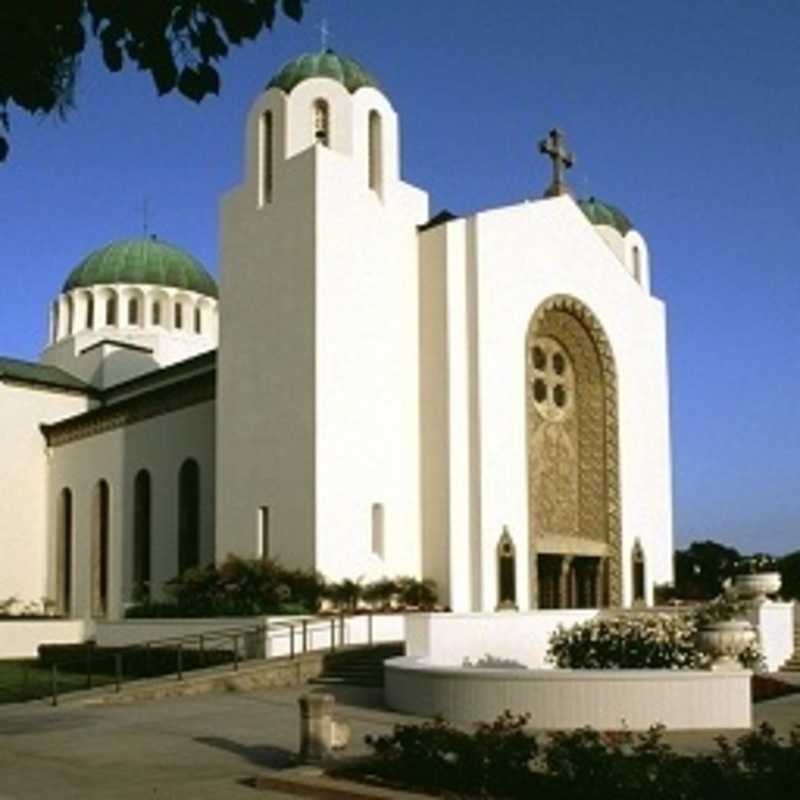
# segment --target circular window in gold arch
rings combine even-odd
[[[551,421],[562,421],[570,415],[574,407],[575,385],[574,372],[568,353],[557,340],[550,337],[537,337],[533,343],[529,354],[531,384],[529,388],[536,411],[544,418]]]

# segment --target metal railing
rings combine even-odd
[[[346,644],[347,620],[366,618],[366,640],[360,643],[367,646],[374,645],[374,613],[342,615],[295,620],[269,620],[250,626],[239,626],[153,640],[125,646],[98,647],[94,639],[80,645],[66,646],[76,654],[59,658],[57,649],[50,654],[46,646],[41,650],[39,663],[19,663],[20,672],[16,690],[0,683],[0,695],[5,694],[9,700],[49,699],[52,706],[57,706],[61,696],[69,692],[106,686],[120,693],[124,684],[143,679],[159,677],[184,681],[186,673],[211,667],[229,665],[232,671],[238,671],[243,660],[257,659],[270,660],[282,658],[294,659],[306,653],[334,651]],[[271,653],[277,646],[286,652]]]

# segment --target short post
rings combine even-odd
[[[302,652],[306,653],[308,649],[308,640],[307,636],[308,632],[308,621],[305,619],[303,619],[301,625],[302,623]]]
[[[183,648],[182,643],[178,643],[176,651],[177,680],[182,682],[183,678]]]
[[[51,682],[52,706],[58,706],[58,668],[56,664],[51,664]]]
[[[367,617],[368,635],[368,644],[372,647],[373,641],[373,612],[370,610]]]
[[[293,659],[295,658],[295,645],[294,624],[289,623],[290,650],[290,658]]]
[[[332,652],[336,649],[335,638],[335,619],[331,616],[330,623],[330,648]]]
[[[232,637],[233,649],[233,667],[234,671],[238,671],[239,667],[239,643],[238,645],[239,637],[235,633]]]
[[[122,674],[122,659],[123,657],[121,652],[116,652],[114,655],[115,681],[115,692],[121,692]]]
[[[332,738],[334,697],[329,694],[305,694],[298,699],[300,714],[300,757],[303,762],[318,763],[323,761],[330,755],[332,747]]]
[[[93,639],[87,640],[87,689],[93,689],[93,652],[95,643]]]
[[[207,666],[206,655],[205,651],[204,636],[200,633],[198,642],[199,654],[199,660],[203,667]]]
[[[340,614],[339,625],[340,631],[339,642],[342,647],[345,643],[345,612],[341,610]]]

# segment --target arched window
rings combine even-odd
[[[94,299],[93,295],[89,294],[87,298],[86,309],[86,327],[90,329],[94,328]]]
[[[261,115],[259,133],[260,178],[259,187],[259,205],[261,206],[272,201],[273,179],[273,119],[272,112],[268,111]]]
[[[143,600],[150,597],[151,564],[151,479],[148,471],[143,469],[136,474],[134,482],[134,502],[133,506],[134,514],[133,527],[134,531],[133,552],[133,591],[135,600]]]
[[[385,556],[385,514],[384,505],[380,503],[374,503],[372,506],[372,532],[371,537],[372,553],[382,558]]]
[[[65,487],[59,494],[57,516],[57,560],[57,582],[56,595],[58,612],[65,616],[69,616],[71,609],[72,587],[73,518],[72,491]]]
[[[636,281],[641,283],[641,254],[639,246],[633,246],[632,251],[632,259],[634,275]]]
[[[72,297],[67,296],[67,334],[69,335],[73,333],[75,320],[74,317],[74,303]]]
[[[369,112],[368,128],[369,188],[379,193],[382,192],[382,121],[378,112],[374,110]]]
[[[633,604],[640,605],[646,603],[645,563],[645,558],[643,549],[639,540],[637,538],[632,551],[632,596]]]
[[[179,573],[199,564],[200,550],[200,472],[198,464],[194,459],[187,459],[182,465],[179,472],[178,545],[178,563]]]
[[[117,298],[116,294],[112,292],[107,296],[106,305],[106,325],[117,325]]]
[[[498,589],[498,610],[505,609],[517,609],[516,593],[515,546],[507,528],[504,525],[497,549]]]
[[[194,309],[194,327],[195,333],[199,334],[202,333],[202,313],[201,308],[198,307]]]
[[[152,324],[155,326],[159,326],[162,324],[161,319],[161,303],[157,300],[153,302],[152,309]]]
[[[313,109],[313,121],[314,141],[329,147],[330,141],[330,117],[328,104],[324,99],[319,99],[314,102]]]
[[[100,480],[95,486],[92,505],[91,573],[91,607],[92,615],[96,617],[102,617],[106,615],[108,608],[109,560],[110,532],[110,491],[108,481]]]
[[[174,327],[177,329],[183,329],[183,308],[182,303],[176,301],[174,308]]]
[[[128,303],[128,325],[138,325],[139,319],[139,306],[137,298],[131,298]]]

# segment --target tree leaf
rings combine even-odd
[[[7,157],[10,149],[9,144],[6,138],[0,135],[0,162],[5,160]]]
[[[201,101],[206,92],[202,81],[199,74],[194,68],[187,66],[181,72],[178,81],[178,89],[183,95],[197,103]]]
[[[159,95],[163,95],[172,91],[175,87],[178,79],[176,66],[171,57],[168,61],[164,59],[159,60],[151,66],[151,73]]]
[[[303,13],[303,0],[282,0],[282,6],[283,10],[286,15],[298,22],[302,19]]]
[[[220,78],[217,70],[207,63],[202,63],[196,69],[200,79],[204,88],[204,95],[210,93],[218,96],[220,88]]]
[[[122,49],[116,41],[110,40],[109,41],[103,40],[102,47],[104,63],[111,72],[116,72],[120,71],[123,65],[123,54]]]

